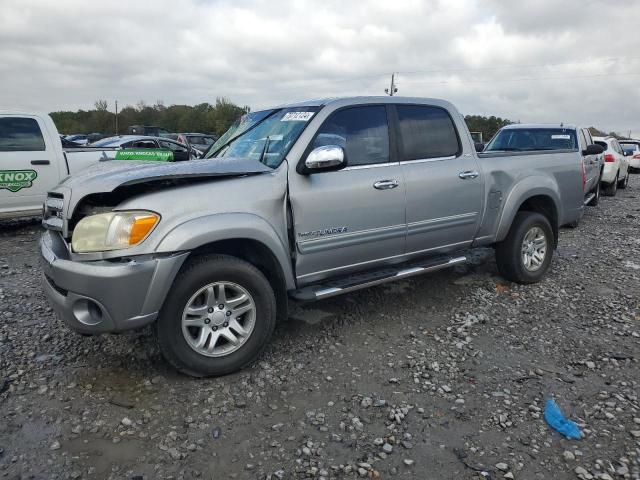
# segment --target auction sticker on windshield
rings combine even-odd
[[[24,188],[30,188],[37,176],[37,172],[33,170],[0,170],[0,189],[6,189],[14,193]]]
[[[570,135],[566,134],[553,134],[552,136],[551,134],[551,139],[559,139],[568,140],[572,137]]]
[[[282,117],[281,121],[307,121],[313,116],[314,112],[307,112],[298,111],[294,112],[288,112]]]
[[[173,152],[169,150],[142,149],[138,150],[134,149],[117,150],[115,158],[117,160],[137,160],[160,161],[174,161]]]

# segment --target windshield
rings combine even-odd
[[[211,147],[206,157],[239,157],[250,158],[260,161],[271,168],[279,167],[287,153],[318,109],[318,107],[293,107],[288,108],[263,111],[243,116]]]
[[[577,148],[577,142],[575,130],[559,128],[508,128],[500,131],[489,143],[483,151],[523,151],[546,150],[562,150],[566,149],[573,150]]]

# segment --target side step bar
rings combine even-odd
[[[377,273],[355,275],[344,279],[335,281],[322,285],[315,285],[299,289],[292,292],[291,296],[297,300],[306,301],[318,300],[327,298],[385,283],[447,268],[466,262],[467,258],[463,256],[453,257],[440,258],[435,261],[419,263],[412,265],[405,265],[397,269],[385,269]]]

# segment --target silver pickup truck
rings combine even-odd
[[[477,154],[461,114],[447,101],[420,98],[366,97],[321,100],[287,105],[245,115],[211,147],[206,159],[183,163],[113,162],[93,166],[67,179],[50,192],[44,205],[42,248],[45,292],[58,313],[72,329],[85,334],[119,332],[156,322],[159,346],[166,359],[182,372],[196,376],[228,374],[254,360],[267,343],[279,318],[286,318],[288,302],[321,299],[389,281],[401,279],[465,262],[464,250],[476,246],[494,246],[499,273],[513,282],[538,282],[549,268],[561,225],[577,222],[583,213],[581,151]]]

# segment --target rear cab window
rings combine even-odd
[[[44,138],[40,127],[36,119],[25,117],[15,117],[0,117],[0,152],[39,151],[45,151],[46,149]]]
[[[401,161],[454,157],[460,154],[461,146],[458,134],[452,119],[447,111],[440,107],[421,105],[405,105],[399,104],[395,106],[397,112],[399,153]]]
[[[500,131],[489,143],[484,151],[528,151],[561,150],[576,150],[578,147],[578,140],[575,129],[565,128],[560,127],[556,128],[543,128],[533,127],[531,128],[507,128]],[[584,149],[587,141],[584,135],[584,132],[580,131],[580,143],[585,143]]]

